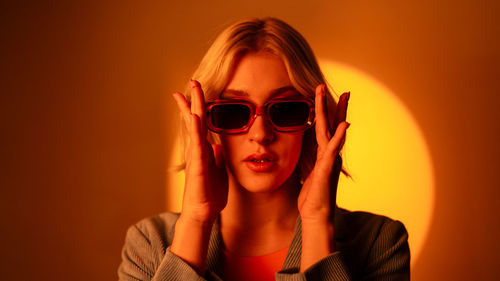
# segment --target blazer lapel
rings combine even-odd
[[[219,276],[222,276],[222,263],[220,255],[222,251],[223,245],[219,227],[219,222],[220,216],[215,222],[212,228],[209,243],[207,257],[207,269],[213,272]]]

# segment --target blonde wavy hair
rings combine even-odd
[[[204,91],[206,102],[219,98],[220,93],[224,90],[239,59],[246,54],[253,52],[266,51],[278,56],[283,60],[292,85],[300,94],[314,98],[316,85],[327,84],[311,48],[302,35],[286,23],[276,18],[269,17],[260,19],[256,18],[241,20],[229,26],[219,34],[201,61],[192,78],[200,82]],[[302,182],[311,171],[316,161],[317,143],[314,129],[308,129],[304,135],[302,149],[300,158],[295,171]],[[328,112],[331,127],[337,104],[331,95],[327,95]],[[187,130],[182,122],[181,139],[181,145],[184,149],[187,144]],[[209,131],[208,142],[220,144],[219,135]],[[190,102],[190,86],[186,86],[186,97]],[[350,176],[343,167],[342,171],[346,176]],[[181,169],[185,166],[185,161],[182,162]],[[334,93],[330,87],[330,93]]]

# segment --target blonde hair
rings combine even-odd
[[[201,61],[192,78],[201,83],[207,101],[217,99],[228,83],[232,73],[239,59],[246,54],[251,52],[266,51],[274,54],[280,57],[284,63],[293,87],[303,95],[315,98],[315,88],[320,84],[327,84],[311,48],[302,35],[289,25],[278,19],[269,17],[260,19],[256,18],[242,20],[234,23],[219,34]],[[314,129],[308,129],[304,135],[302,149],[296,171],[300,180],[304,180],[312,170],[316,161],[317,143]],[[328,111],[331,125],[337,104],[331,95],[327,95]],[[208,138],[211,143],[221,144],[217,134],[210,132]],[[181,138],[183,142],[183,147],[186,147],[187,133],[184,125]],[[190,91],[188,86],[185,92],[188,100],[190,100]],[[343,174],[348,175],[346,170],[342,169]]]

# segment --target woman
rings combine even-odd
[[[342,170],[342,160],[339,154],[349,125],[345,120],[349,93],[342,94],[337,105],[329,94],[322,74],[311,50],[303,37],[286,23],[273,18],[245,20],[235,23],[221,33],[210,48],[200,64],[185,96],[179,93],[174,95],[189,137],[186,154],[186,181],[181,214],[166,213],[142,221],[129,229],[122,255],[122,262],[118,272],[121,280],[393,280],[409,280],[409,259],[408,236],[403,224],[385,217],[362,212],[350,212],[336,207],[336,191],[339,174]]]

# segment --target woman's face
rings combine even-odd
[[[300,155],[304,132],[277,132],[264,116],[258,115],[247,132],[234,135],[221,135],[221,139],[224,150],[226,162],[234,180],[247,190],[251,192],[271,192],[281,187],[294,171]],[[258,52],[248,54],[241,58],[229,83],[221,95],[221,99],[242,99],[250,101],[257,106],[261,106],[270,99],[300,95],[292,86],[283,61],[277,56],[268,52]]]

